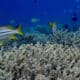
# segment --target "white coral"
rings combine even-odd
[[[2,54],[4,55],[0,55],[0,78],[9,78],[6,80],[9,80],[13,78],[18,78],[18,80],[19,80],[23,79],[23,80],[28,79],[32,79],[30,78],[35,77],[35,80],[41,79],[40,80],[44,79],[45,80],[49,80],[50,78],[50,73],[53,69],[53,73],[51,74],[52,76],[55,70],[56,72],[56,79],[58,80],[62,79],[60,80],[74,80],[72,79],[78,80],[80,77],[80,52],[79,48],[74,45],[75,46],[71,46],[67,48],[66,49],[63,45],[55,44],[51,44],[48,42],[45,44],[44,45],[38,42],[34,46],[31,42],[31,44],[24,44],[22,45],[18,48],[14,48],[10,50],[2,51],[4,50],[0,51],[0,54],[4,53]],[[31,76],[34,74],[36,76]],[[4,74],[6,73],[7,75]],[[16,73],[16,77],[15,75]],[[24,76],[24,79],[23,78]]]

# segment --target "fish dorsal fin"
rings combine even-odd
[[[13,30],[15,28],[13,26],[9,25],[4,25],[6,26],[1,26],[0,29],[8,29]]]
[[[10,38],[10,40],[15,40],[16,38],[16,36],[15,35],[11,35]]]
[[[5,28],[9,29],[14,30],[14,27],[10,25],[9,25]]]

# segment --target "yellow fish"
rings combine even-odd
[[[0,26],[0,45],[3,45],[4,41],[16,39],[16,38],[15,34],[22,35],[23,35],[22,29],[22,25],[20,23],[17,28],[18,29],[15,29],[11,26]]]
[[[50,22],[49,25],[50,29],[51,27],[53,34],[56,30],[57,26],[55,22]]]

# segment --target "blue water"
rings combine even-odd
[[[74,11],[76,11],[77,12],[79,19],[80,18],[80,8],[79,4],[80,6],[80,1],[78,0],[36,0],[36,3],[35,0],[0,0],[0,25],[7,24],[9,24],[10,19],[11,20],[15,20],[15,23],[13,24],[23,23],[21,24],[26,25],[28,26],[32,24],[30,21],[31,18],[35,17],[40,19],[40,24],[46,24],[50,21],[53,20],[58,23],[71,23],[71,17]],[[80,19],[78,20],[78,21],[79,23]]]
[[[25,29],[28,27],[34,27],[33,28],[32,29],[32,33],[32,35],[34,31],[34,33],[37,32],[33,30],[35,26],[41,26],[45,28],[38,28],[34,30],[38,30],[39,33],[38,34],[42,33],[43,34],[50,34],[51,32],[51,31],[48,26],[49,22],[52,21],[56,22],[56,25],[60,24],[62,25],[67,24],[71,26],[69,26],[70,30],[76,30],[77,26],[73,27],[75,23],[75,25],[80,25],[80,0],[0,0],[0,25],[4,26],[5,25],[10,25],[8,24],[16,26],[18,24],[22,24],[23,26],[23,31],[25,35],[26,35],[29,29]],[[72,18],[72,16],[74,12],[76,12],[78,20],[77,22],[76,20],[76,23],[71,20]],[[40,20],[39,22],[33,23],[31,21],[32,18],[35,18]],[[62,26],[61,28],[63,28]]]

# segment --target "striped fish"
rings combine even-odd
[[[12,40],[16,39],[16,38],[15,34],[22,35],[23,35],[22,28],[20,27],[22,27],[20,23],[17,28],[18,29],[13,29],[13,27],[11,26],[1,26],[0,29],[0,45],[3,45],[4,43],[4,41]]]

